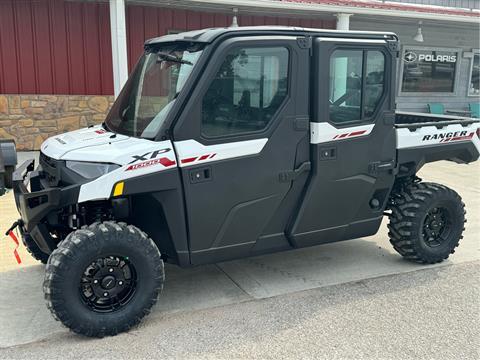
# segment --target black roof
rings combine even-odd
[[[167,43],[179,41],[210,43],[218,37],[225,34],[232,33],[250,35],[286,35],[309,36],[318,36],[333,37],[350,38],[371,39],[398,40],[397,34],[390,32],[349,31],[322,29],[318,29],[297,27],[275,26],[247,26],[244,27],[211,28],[172,34],[150,39],[145,42],[145,45],[151,45],[159,43]]]

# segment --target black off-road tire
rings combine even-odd
[[[4,180],[4,184],[6,188],[11,189],[13,186],[13,173],[15,169],[15,167],[13,166],[5,166]]]
[[[434,183],[421,182],[410,184],[393,197],[394,203],[391,207],[390,222],[388,226],[390,241],[396,251],[408,260],[424,264],[432,264],[440,262],[448,258],[455,250],[463,236],[465,220],[465,206],[460,196],[453,190],[445,186]],[[446,220],[438,232],[443,235],[433,244],[429,241],[435,238],[424,232],[431,231],[432,227],[428,228],[428,220],[431,212],[438,213],[440,208],[446,215],[441,218]],[[442,224],[442,220],[434,225]]]
[[[44,264],[46,264],[49,258],[49,255],[45,253],[40,249],[31,236],[27,233],[25,233],[22,237],[22,241],[27,250],[33,258],[39,261]]]
[[[74,332],[92,337],[111,336],[128,330],[139,323],[143,317],[150,313],[152,307],[156,302],[164,283],[164,264],[157,246],[146,234],[133,225],[109,221],[101,223],[96,223],[70,233],[58,246],[51,255],[47,264],[43,287],[47,305],[54,317]],[[100,258],[113,259],[113,256],[123,259],[133,265],[136,276],[135,287],[129,300],[116,309],[104,312],[96,310],[86,303],[82,292],[84,277],[89,268]]]

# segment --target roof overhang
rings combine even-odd
[[[284,15],[310,16],[315,15],[321,17],[330,16],[336,13],[347,13],[357,15],[363,15],[428,20],[463,23],[480,23],[480,12],[476,10],[461,9],[461,10],[437,6],[405,5],[399,6],[392,3],[385,6],[386,2],[371,0],[356,1],[338,0],[306,0],[302,2],[295,0],[178,0],[127,0],[127,2],[188,9],[200,11],[227,11],[231,12],[232,8],[237,8],[240,14]],[[343,3],[348,5],[337,5]]]

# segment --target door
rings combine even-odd
[[[291,247],[284,233],[288,222],[297,205],[309,171],[308,69],[309,63],[309,50],[300,47],[296,37],[242,37],[226,39],[216,48],[200,80],[174,129],[174,144],[180,166],[184,189],[188,224],[189,244],[192,264],[214,262],[264,252],[268,252]]]
[[[288,232],[291,241],[297,246],[305,246],[366,236],[376,233],[383,217],[383,213],[394,179],[396,142],[394,127],[394,68],[392,62],[394,55],[393,47],[383,40],[318,39],[314,43],[314,57],[312,67],[317,70],[312,102],[314,107],[311,126],[312,174],[300,208]]]

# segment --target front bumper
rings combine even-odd
[[[23,222],[23,230],[29,233],[41,249],[46,253],[50,253],[55,246],[47,229],[48,217],[57,212],[70,205],[76,204],[78,200],[80,185],[74,185],[63,187],[49,187],[44,173],[40,167],[34,170],[35,163],[32,159],[26,161],[21,165],[17,169],[13,174],[13,188],[16,205]]]

